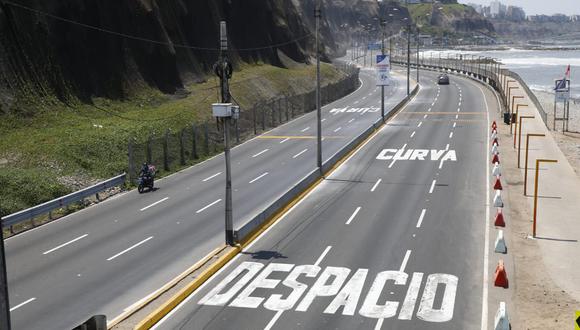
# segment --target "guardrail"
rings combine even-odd
[[[460,73],[482,80],[494,88],[499,94],[503,109],[508,109],[509,105],[509,101],[506,95],[506,77],[511,77],[519,82],[532,102],[536,107],[547,127],[547,114],[535,95],[529,88],[523,79],[516,73],[507,69],[501,69],[501,63],[494,59],[490,58],[461,54],[448,54],[446,58],[425,58],[417,60],[415,55],[411,56],[410,67],[421,67],[438,70],[442,70]],[[407,66],[407,57],[397,55],[392,57],[392,62],[400,65]]]
[[[274,214],[303,192],[317,180],[321,177],[318,169],[315,169],[307,175],[266,208],[237,229],[234,233],[235,242],[242,242],[248,237]],[[324,174],[336,164],[346,155],[369,136],[383,124],[382,119],[378,119],[376,122],[359,135],[352,140],[322,164]],[[406,97],[400,102],[390,111],[385,116],[385,120],[389,119],[403,107],[418,91],[419,86],[418,83],[409,96]]]
[[[98,193],[113,187],[124,184],[126,179],[126,173],[123,174],[78,191],[72,193],[62,197],[44,203],[6,216],[1,218],[2,228],[10,227],[17,224],[34,218],[40,215],[48,213],[56,209],[64,207],[94,195],[98,197]]]

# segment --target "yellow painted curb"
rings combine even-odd
[[[261,225],[248,235],[248,238],[242,241],[240,245],[234,247],[205,270],[189,284],[169,299],[143,320],[135,326],[134,330],[146,330],[152,327],[176,307],[228,262],[231,260],[249,244],[278,220],[284,214],[289,210],[322,182],[325,176],[329,175],[361,148],[379,132],[384,127],[386,123],[396,115],[404,110],[408,104],[416,95],[419,89],[418,84],[414,91],[399,110],[394,113],[390,113],[383,123],[379,126],[366,138],[334,164],[329,170],[324,173],[324,176],[318,179],[302,192],[283,207],[272,215]]]
[[[136,325],[134,329],[138,330],[145,329],[149,329],[166,315],[193,292],[210,277],[235,256],[238,254],[241,249],[240,247],[234,247],[221,257],[213,264],[205,270],[196,278],[192,282],[182,289],[153,312],[146,318]]]
[[[107,323],[107,330],[112,328],[121,322],[158,297],[172,288],[180,281],[200,268],[213,257],[218,254],[226,248],[225,244],[215,249],[193,265],[157,290],[137,303],[129,307],[122,313]]]

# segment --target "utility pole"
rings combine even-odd
[[[224,153],[226,165],[226,185],[225,208],[225,234],[226,244],[232,246],[235,244],[234,239],[233,220],[232,199],[231,165],[230,156],[230,132],[231,117],[221,117],[224,133]],[[227,57],[228,45],[226,21],[220,21],[220,58],[214,67],[215,74],[220,78],[221,102],[226,104],[231,102],[231,97],[229,89],[229,80],[232,76],[233,72],[233,68]]]
[[[322,135],[321,112],[321,85],[320,62],[320,21],[321,15],[320,0],[317,0],[315,12],[316,24],[316,64],[317,62],[316,75],[317,84],[316,93],[317,119],[317,166],[319,170],[320,175],[323,176],[322,159]]]
[[[11,328],[9,299],[7,281],[6,263],[4,241],[3,234],[3,230],[0,234],[0,299],[0,330],[10,330]]]
[[[411,95],[410,94],[410,42],[411,30],[411,26],[409,23],[407,26],[408,33],[407,34],[407,96]]]

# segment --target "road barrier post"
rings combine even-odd
[[[557,160],[547,159],[537,159],[536,162],[535,180],[534,199],[534,203],[533,224],[533,238],[536,238],[537,216],[538,193],[539,179],[539,169],[540,163],[555,163],[559,162]]]
[[[515,99],[522,99],[525,97],[523,96],[518,96],[514,95],[511,100],[510,117],[510,134],[513,134],[512,127],[513,129],[513,125],[517,120],[517,118],[515,118],[515,121],[513,117],[514,113],[514,107]]]
[[[545,134],[527,134],[526,137],[526,145],[525,160],[524,179],[524,196],[527,196],[527,190],[528,164],[529,144],[530,137],[545,137]]]
[[[518,131],[518,125],[517,121],[519,117],[519,108],[520,106],[524,106],[526,107],[529,105],[525,104],[519,104],[519,102],[516,106],[516,113],[515,118],[516,116],[516,122],[514,123],[515,127],[514,126],[514,131]],[[515,133],[514,135],[514,150],[516,147],[516,139],[517,135]],[[521,136],[521,128],[520,130],[520,138]],[[520,127],[521,125],[521,119],[520,121]],[[519,169],[519,166],[518,167]]]
[[[526,119],[532,119],[536,117],[534,116],[520,116],[519,118],[518,137],[518,169],[522,167],[520,165],[521,151],[521,139],[523,120]],[[515,137],[516,135],[514,133],[514,146],[515,144]]]

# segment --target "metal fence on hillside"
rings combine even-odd
[[[144,142],[131,138],[128,143],[128,180],[135,180],[138,176],[141,163],[145,162],[156,165],[158,171],[162,174],[170,172],[193,163],[197,160],[215,154],[223,149],[223,132],[217,122],[213,121],[202,123],[192,123],[177,131],[168,130],[164,132],[152,132]],[[234,143],[238,144],[250,137],[260,134],[311,111],[315,110],[316,106],[315,90],[307,93],[292,95],[280,95],[275,98],[256,104],[248,108],[241,108],[240,118],[232,123],[230,128]],[[321,87],[321,99],[323,105],[338,99],[355,90],[359,85],[359,69],[346,66],[347,74],[341,81]]]

